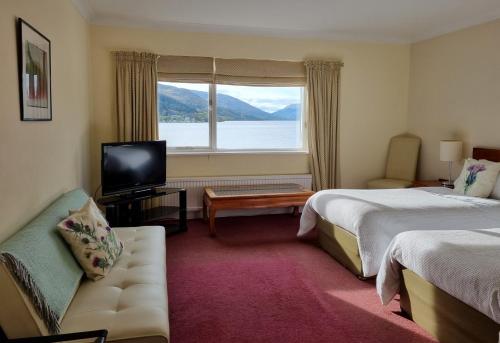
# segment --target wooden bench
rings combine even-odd
[[[211,236],[215,236],[216,232],[215,227],[215,218],[217,210],[270,208],[293,207],[293,214],[297,215],[299,210],[299,206],[303,206],[307,200],[314,192],[304,188],[297,184],[264,184],[262,185],[218,186],[205,188],[203,202],[203,216],[205,221],[209,221],[209,232]]]

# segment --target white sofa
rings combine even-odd
[[[169,343],[168,307],[167,300],[165,231],[163,227],[152,226],[148,227],[124,228],[114,228],[124,244],[125,248],[117,263],[106,277],[96,282],[83,278],[64,316],[60,321],[61,333],[77,332],[104,329],[108,330],[108,341],[131,342],[148,342]],[[48,335],[48,330],[44,322],[36,312],[31,302],[5,264],[0,262],[0,326],[9,339],[14,338]]]

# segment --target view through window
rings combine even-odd
[[[160,82],[158,86],[159,132],[160,139],[165,139],[169,148],[178,148],[221,151],[228,150],[303,150],[303,126],[302,117],[303,87],[269,87],[222,85],[217,85],[211,89],[210,84]],[[209,103],[210,97],[216,101],[211,113]],[[210,126],[211,119],[216,121],[216,125]],[[213,90],[217,94],[210,94]],[[217,138],[211,140],[212,136]]]

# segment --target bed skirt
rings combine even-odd
[[[320,216],[318,216],[317,225],[319,241],[321,247],[340,263],[361,279],[364,279],[363,275],[362,264],[359,252],[358,244],[356,236],[341,227],[329,222]]]
[[[500,325],[488,317],[435,286],[408,269],[402,270],[403,282],[400,291],[400,304],[402,311],[407,313],[413,321],[423,328],[436,338],[442,343],[468,343],[472,342],[481,343],[495,343],[499,342],[499,337]]]

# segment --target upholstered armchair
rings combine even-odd
[[[368,182],[368,189],[406,188],[411,187],[415,179],[421,141],[419,137],[409,134],[397,135],[391,139],[389,149],[386,167],[385,177],[381,179],[372,180]]]

